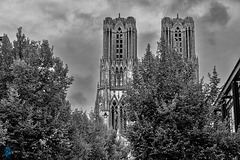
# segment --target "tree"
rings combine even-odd
[[[85,112],[77,110],[75,110],[72,114],[71,124],[73,135],[74,136],[70,139],[73,141],[73,145],[72,150],[73,150],[74,158],[72,159],[95,160],[113,160],[126,159],[129,152],[129,151],[128,147],[123,144],[121,140],[117,139],[116,131],[110,130],[108,130],[106,126],[103,122],[103,119],[97,114],[93,112],[90,113],[89,116]]]
[[[218,86],[220,82],[220,77],[219,79],[218,74],[216,70],[216,66],[215,65],[213,71],[212,76],[209,72],[208,75],[210,81],[208,85],[207,83],[208,95],[208,100],[210,103],[214,103],[214,102],[216,99],[219,93],[220,89]]]
[[[3,74],[0,78],[0,82],[5,87],[1,88],[2,93],[0,104],[0,120],[4,123],[9,124],[4,126],[7,130],[10,139],[5,142],[12,150],[11,158],[16,159],[67,159],[71,158],[71,144],[68,133],[69,129],[70,111],[70,105],[66,98],[66,93],[67,89],[74,79],[68,76],[68,67],[63,65],[63,62],[57,57],[53,57],[53,49],[49,46],[48,41],[45,40],[41,43],[27,39],[19,27],[17,35],[17,41],[13,41],[13,48],[8,44],[4,44],[1,49],[2,49],[1,56],[4,57],[4,63],[1,63],[1,70]]]
[[[208,104],[209,108],[208,116],[209,122],[209,124],[212,124],[214,128],[222,127],[222,116],[220,111],[219,106],[215,106],[214,103],[216,100],[216,99],[220,92],[220,87],[218,87],[219,83],[220,83],[220,79],[216,70],[216,66],[214,66],[212,76],[209,72],[208,74],[209,80],[209,84],[205,84],[204,89],[205,96],[206,98],[205,102]]]
[[[190,61],[185,60],[181,55],[166,47],[160,47],[163,49],[159,55],[149,59],[149,45],[147,51],[138,67],[133,70],[133,80],[127,91],[127,114],[131,122],[128,128],[128,132],[127,137],[133,150],[133,156],[137,159],[169,159],[173,160],[184,159],[219,159],[223,158],[227,159],[234,158],[239,150],[239,141],[236,135],[229,133],[224,126],[215,128],[209,122],[209,109],[211,106],[206,101],[206,93],[202,90],[203,82],[195,83],[194,64]],[[217,91],[212,86],[211,96]],[[217,85],[217,81],[213,83]]]

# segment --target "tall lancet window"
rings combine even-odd
[[[117,31],[116,40],[116,59],[118,60],[122,60],[123,56],[123,34],[121,28],[119,27]]]
[[[119,72],[118,68],[116,68],[115,77],[115,86],[118,86],[119,84]]]
[[[112,104],[111,110],[112,114],[111,112],[112,116],[112,126],[114,130],[117,126],[115,125],[117,125],[118,115],[116,103],[115,99]]]
[[[125,66],[123,76],[123,85],[126,85],[127,81],[127,70]]]
[[[123,77],[124,79],[123,74],[123,68],[121,66],[120,71],[120,86],[124,85],[123,84]]]
[[[110,77],[111,75],[111,86],[115,86],[115,81],[114,83],[115,77],[114,67],[113,69],[112,67],[111,73]]]
[[[183,44],[182,39],[183,41],[182,37],[182,33],[179,27],[177,27],[175,31],[175,36],[174,34],[175,40],[175,47],[177,52],[182,53],[183,51]]]

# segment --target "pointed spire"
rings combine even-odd
[[[120,17],[120,12],[119,14],[119,19]]]
[[[179,18],[179,14],[177,12],[177,20]]]

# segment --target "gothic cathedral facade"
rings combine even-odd
[[[114,19],[107,17],[103,22],[103,55],[100,61],[100,80],[97,87],[97,91],[95,107],[95,112],[101,116],[102,116],[109,129],[117,130],[120,133],[126,129],[127,122],[126,115],[124,97],[124,92],[125,92],[127,83],[132,79],[132,68],[138,64],[137,51],[137,34],[136,21],[133,17],[121,18],[119,13],[119,17]],[[196,80],[198,81],[199,77],[199,68],[198,59],[195,53],[195,39],[194,22],[191,17],[187,17],[184,19],[178,17],[175,18],[164,17],[161,22],[161,37],[165,40],[166,45],[176,50],[184,59],[192,61],[195,65]],[[160,49],[160,45],[158,45],[158,50]]]
[[[107,17],[103,22],[103,55],[100,61],[100,80],[97,87],[97,94],[95,107],[95,111],[102,116],[109,129],[113,129],[118,131],[120,133],[126,129],[127,122],[126,117],[124,97],[124,92],[126,89],[126,85],[132,78],[132,68],[137,65],[138,58],[137,57],[137,35],[136,20],[132,17],[122,18],[119,13],[119,17],[114,19]]]

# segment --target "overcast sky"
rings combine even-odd
[[[50,44],[54,46],[54,54],[62,59],[69,67],[69,75],[73,75],[75,80],[68,92],[68,98],[72,104],[72,108],[78,108],[89,111],[94,108],[94,104],[96,95],[96,87],[99,76],[99,61],[102,54],[103,21],[105,17],[110,17],[114,18],[118,17],[118,13],[121,13],[121,17],[125,17],[132,16],[136,18],[138,34],[138,58],[144,54],[147,43],[150,43],[152,52],[155,53],[157,48],[157,42],[160,37],[160,22],[163,17],[176,17],[178,12],[181,19],[189,16],[193,17],[195,23],[196,53],[199,58],[200,68],[200,77],[205,77],[205,81],[208,81],[207,73],[212,71],[215,64],[223,85],[240,56],[240,0],[37,0],[0,0],[0,16],[1,22],[0,29],[0,33],[6,33],[12,42],[15,38],[17,30],[21,25],[26,36],[33,40],[39,40],[48,39]]]

